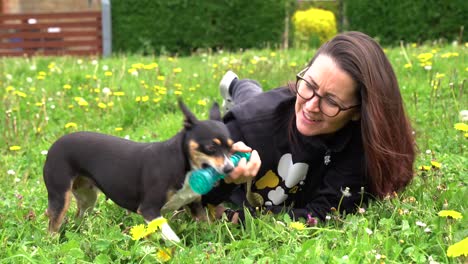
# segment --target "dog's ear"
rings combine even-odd
[[[214,102],[211,109],[210,110],[209,116],[211,120],[214,120],[221,121],[221,115],[218,103],[216,102]]]
[[[198,120],[195,116],[187,107],[182,101],[180,98],[178,101],[180,109],[181,109],[184,115],[184,127],[185,129],[189,129],[192,128],[193,125],[198,122]]]

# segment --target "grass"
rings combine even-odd
[[[60,236],[51,237],[46,234],[47,219],[44,213],[47,195],[42,178],[42,169],[47,149],[59,136],[78,130],[98,131],[139,141],[160,141],[170,137],[182,128],[182,115],[176,105],[176,98],[180,95],[200,119],[206,119],[212,102],[221,102],[217,84],[226,70],[233,69],[240,77],[257,79],[266,89],[277,87],[293,79],[295,75],[313,55],[314,50],[257,50],[238,53],[202,53],[187,57],[145,57],[134,55],[120,55],[104,59],[62,57],[28,58],[0,58],[0,94],[3,102],[0,106],[0,242],[3,246],[0,252],[0,263],[148,263],[168,261],[174,263],[450,263],[466,263],[467,257],[447,257],[447,248],[468,236],[467,181],[466,132],[455,130],[454,125],[459,122],[459,112],[468,108],[466,89],[468,46],[408,46],[385,49],[397,74],[408,113],[414,126],[419,152],[415,168],[415,178],[409,187],[395,197],[374,202],[362,213],[332,219],[312,228],[293,228],[292,220],[284,215],[268,215],[253,219],[247,215],[245,227],[221,221],[209,224],[196,222],[183,213],[168,217],[171,225],[184,241],[179,246],[161,240],[159,233],[142,240],[132,240],[128,229],[144,222],[138,215],[128,213],[101,195],[94,211],[82,223],[72,219],[76,208],[73,202]],[[444,209],[462,212],[463,219],[439,217],[438,212]]]

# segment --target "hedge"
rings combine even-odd
[[[468,20],[468,5],[466,0],[429,0],[419,1],[397,0],[344,0],[345,8],[345,15],[349,25],[345,25],[345,30],[356,30],[364,32],[379,39],[382,44],[389,45],[397,45],[401,39],[406,42],[423,42],[429,40],[435,40],[444,39],[450,41],[459,40],[461,26],[464,26],[466,32],[466,24]],[[468,35],[465,31],[462,37],[463,42],[468,41]]]
[[[284,27],[284,20],[286,13],[286,7],[295,1],[289,0],[172,0],[114,0],[111,2],[112,22],[113,48],[116,52],[173,53],[188,53],[199,48],[227,49],[254,48],[261,48],[268,45],[279,46],[282,42]]]

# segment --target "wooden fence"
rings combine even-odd
[[[0,56],[63,55],[98,55],[102,54],[102,20],[100,11],[88,11],[84,12],[53,13],[9,14],[0,14]]]

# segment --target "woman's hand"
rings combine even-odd
[[[226,183],[232,183],[239,184],[247,182],[249,179],[253,179],[257,174],[261,165],[261,161],[257,151],[252,149],[240,141],[233,144],[232,149],[233,152],[251,152],[251,156],[248,162],[245,158],[241,158],[238,164],[230,174],[224,179]]]

